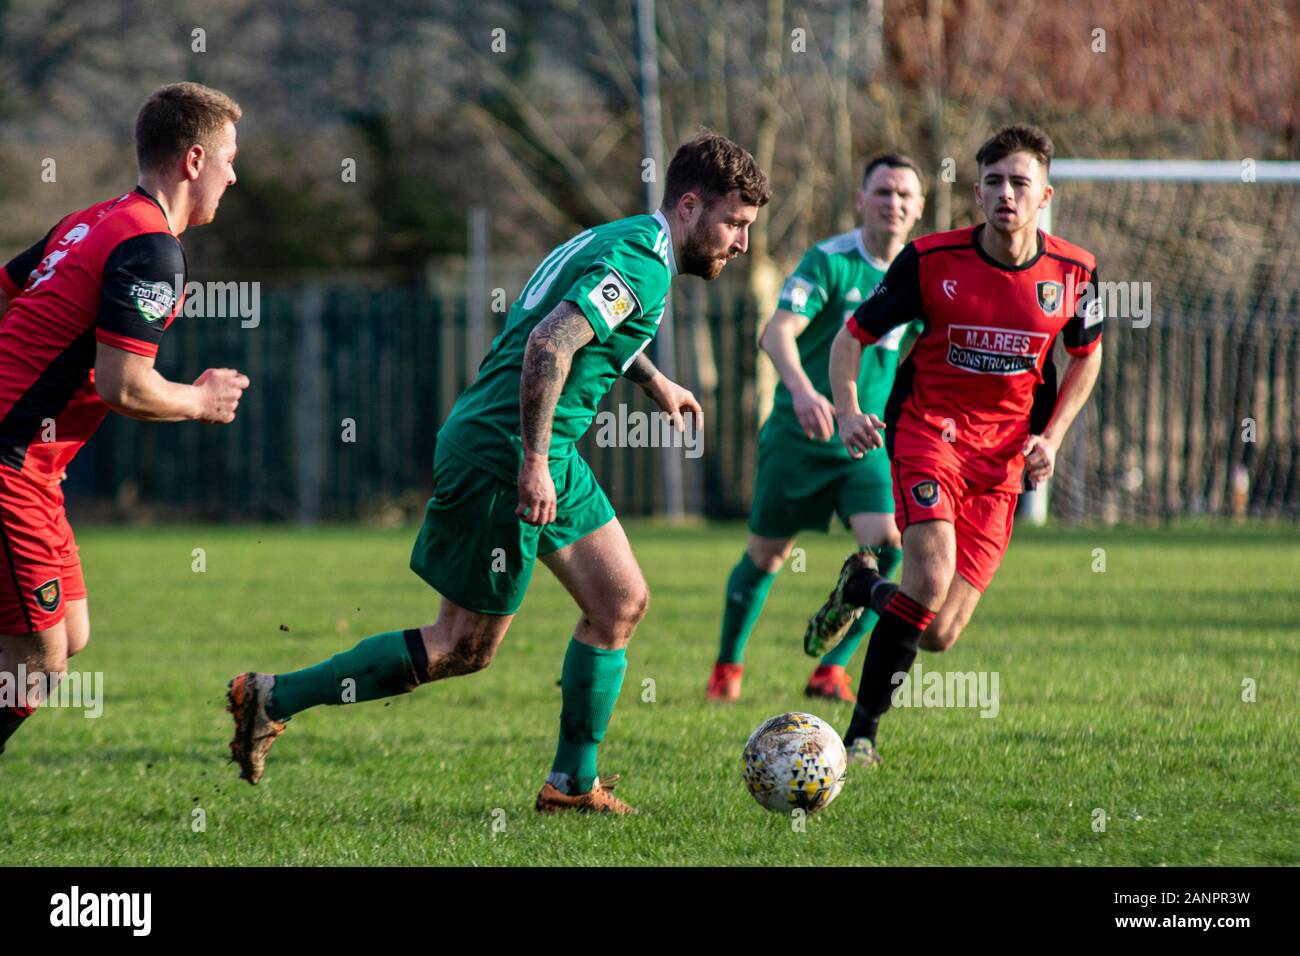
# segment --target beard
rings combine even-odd
[[[709,246],[706,230],[698,226],[685,239],[682,250],[680,271],[684,274],[699,276],[707,281],[711,281],[719,276],[725,264],[722,260],[731,258],[725,249],[714,249]]]

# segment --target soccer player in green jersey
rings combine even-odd
[[[434,624],[373,635],[351,649],[303,670],[285,674],[244,673],[231,680],[227,703],[236,724],[231,750],[245,780],[257,783],[268,751],[290,717],[312,706],[366,701],[411,691],[419,684],[482,670],[491,661],[523,599],[536,561],[540,559],[571,594],[581,611],[563,662],[559,740],[550,775],[537,798],[536,809],[634,813],[597,774],[596,755],[624,680],[626,645],[648,607],[649,591],[612,506],[574,446],[595,417],[598,403],[621,375],[639,384],[681,429],[685,412],[701,423],[702,411],[693,394],[664,377],[643,353],[660,324],[671,279],[679,272],[714,280],[730,259],[747,251],[749,227],[771,196],[766,176],[746,150],[707,129],[676,152],[667,171],[663,203],[653,215],[638,215],[583,231],[548,255],[527,282],[471,385],[460,397],[437,436],[432,494],[411,558],[411,568],[442,595]]]
[[[809,249],[783,288],[776,312],[759,341],[781,374],[771,413],[760,433],[756,477],[746,549],[727,581],[719,654],[706,689],[708,699],[733,701],[740,697],[744,649],[774,581],[802,530],[828,531],[834,514],[853,532],[860,546],[874,549],[882,575],[888,576],[901,562],[901,538],[895,525],[889,461],[883,447],[855,460],[838,440],[828,374],[830,345],[848,317],[874,289],[920,218],[925,203],[919,166],[907,156],[891,153],[869,159],[855,205],[861,228],[828,239]],[[900,355],[905,353],[917,330],[902,325],[865,354],[858,382],[863,410],[883,415]],[[854,701],[845,665],[876,619],[870,610],[857,621],[852,631],[820,660],[804,691],[810,696]],[[809,646],[809,654],[816,657],[822,649]]]

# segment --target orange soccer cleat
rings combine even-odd
[[[819,665],[812,674],[805,689],[805,696],[851,702],[857,699],[851,685],[849,676],[842,665]]]
[[[272,720],[266,713],[266,704],[273,681],[272,675],[253,672],[246,672],[235,677],[228,683],[227,710],[234,717],[235,731],[230,746],[232,760],[240,767],[240,777],[255,785],[262,777],[267,753],[274,742],[285,730],[285,722]]]
[[[706,690],[707,700],[732,702],[740,699],[742,678],[744,665],[740,663],[730,663],[716,662],[709,680]]]
[[[619,779],[619,775],[612,775],[604,781],[597,779],[594,783],[592,789],[586,793],[574,795],[566,794],[548,782],[542,787],[535,804],[536,811],[545,814],[568,811],[609,813],[617,815],[632,815],[640,812],[612,794],[612,790]]]

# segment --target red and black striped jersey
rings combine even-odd
[[[894,260],[881,283],[847,321],[848,328],[863,344],[872,344],[892,328],[917,317],[925,329],[899,370],[886,412],[887,438],[900,428],[931,429],[969,451],[1011,466],[1032,429],[1037,432],[1047,425],[1055,401],[1056,382],[1052,351],[1059,333],[1069,354],[1086,355],[1099,345],[1103,320],[1094,255],[1057,237],[1038,232],[1038,254],[1020,266],[1008,266],[988,256],[978,241],[983,224],[924,236],[907,245]]]
[[[0,319],[0,462],[43,482],[59,481],[68,463],[103,420],[108,408],[94,389],[96,342],[146,356],[155,356],[163,333],[179,312],[187,272],[184,253],[158,201],[138,186],[135,191],[64,216],[43,239],[0,268],[0,289],[13,300]]]

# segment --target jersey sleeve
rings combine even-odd
[[[639,315],[653,316],[662,312],[670,282],[669,267],[652,249],[638,242],[624,240],[614,244],[592,264],[569,289],[564,298],[580,308],[590,323],[599,342],[605,342],[622,323]]]
[[[1097,271],[1094,267],[1086,280],[1091,284],[1092,294],[1088,297],[1080,296],[1074,316],[1069,319],[1063,330],[1063,342],[1068,354],[1075,356],[1084,356],[1090,354],[1100,344],[1104,320],[1104,310],[1099,291],[1100,288]]]
[[[0,271],[0,291],[12,298],[18,296],[22,291],[30,274],[39,266],[45,255],[45,247],[58,225],[55,226],[39,241],[10,260]]]
[[[829,264],[825,254],[815,247],[806,252],[799,264],[783,285],[778,302],[779,308],[811,320],[819,314],[828,300],[830,283]]]
[[[900,360],[908,355],[915,343],[925,331],[925,327],[923,323],[917,320],[913,320],[906,326],[901,337],[899,345],[899,352]]]
[[[96,329],[96,340],[107,345],[149,357],[155,356],[164,331],[176,311],[180,292],[184,287],[186,268],[183,252],[176,237],[168,233],[148,233],[134,236],[123,241],[110,252],[104,264]]]
[[[846,324],[851,333],[864,345],[872,345],[893,328],[920,316],[923,310],[919,276],[919,256],[910,242],[894,259],[884,277],[869,297],[860,304]]]

